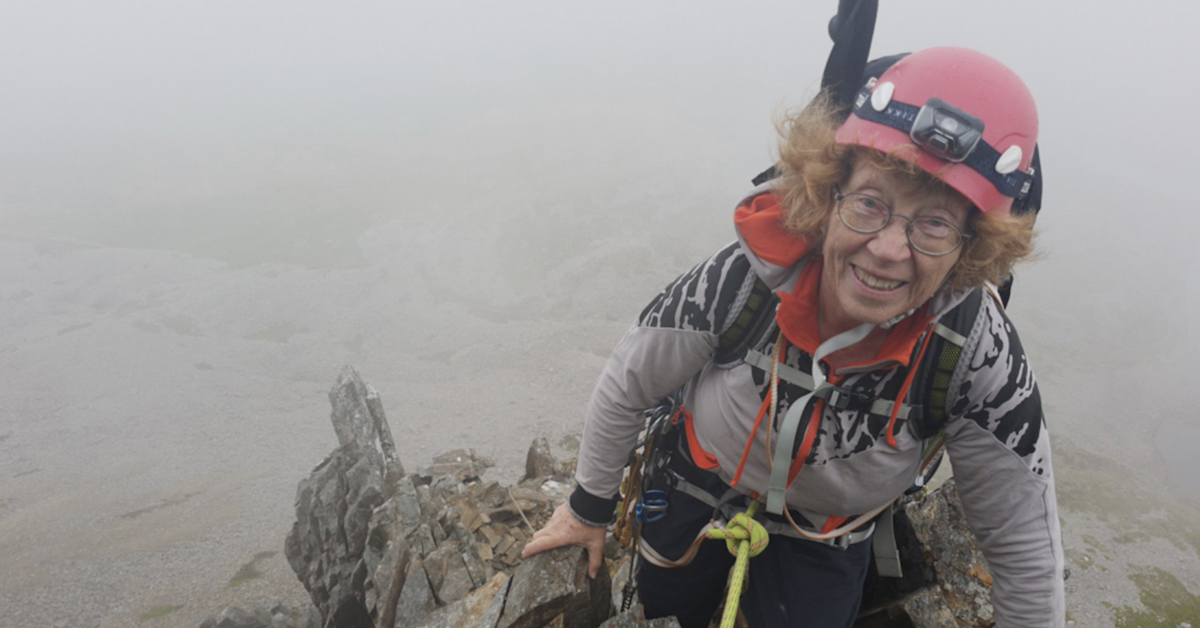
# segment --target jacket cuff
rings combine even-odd
[[[607,527],[613,519],[619,497],[607,498],[596,497],[588,492],[578,485],[568,500],[568,506],[573,516],[583,524],[593,527]]]

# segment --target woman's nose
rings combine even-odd
[[[874,254],[882,259],[888,260],[899,261],[906,259],[911,256],[912,252],[909,244],[907,232],[909,225],[908,221],[893,216],[893,218],[885,228],[875,234],[874,238],[868,244],[868,249]]]

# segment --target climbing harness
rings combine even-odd
[[[739,510],[729,500],[742,494],[733,488],[730,495],[716,496],[689,481],[666,464],[673,448],[658,439],[688,417],[677,393],[648,413],[648,433],[641,441],[645,447],[635,455],[621,493],[626,496],[614,534],[636,558],[667,569],[690,563],[710,529],[719,528],[719,520],[731,520]],[[974,327],[985,294],[976,290],[962,303],[930,327],[918,345],[926,357],[914,356],[906,390],[895,400],[882,399],[827,382],[815,397],[822,403],[838,409],[851,409],[888,417],[891,429],[897,418],[905,420],[908,431],[926,443],[919,469],[909,493],[924,490],[941,461],[949,390],[956,388],[955,374],[965,344]],[[755,431],[764,418],[774,425],[780,381],[811,391],[818,387],[812,375],[782,363],[785,337],[778,338],[771,356],[749,347],[759,344],[761,336],[774,331],[775,300],[767,299],[761,279],[754,278],[755,287],[749,292],[762,298],[747,298],[736,318],[743,332],[722,337],[723,344],[739,345],[731,354],[741,353],[742,362],[768,373],[772,386],[755,422]],[[760,521],[769,534],[782,535],[844,549],[875,535],[874,551],[880,576],[902,577],[892,529],[892,502],[826,529],[810,528],[797,522],[788,508],[782,509],[782,518]],[[662,517],[669,509],[670,494],[685,494],[713,508],[715,519],[702,529],[682,556],[672,559],[661,555],[652,547],[637,543],[636,530],[651,517]],[[751,435],[732,483],[736,487],[753,441]],[[787,468],[793,457],[787,455],[781,463],[768,459],[772,469]],[[793,446],[806,423],[799,421],[792,436]],[[789,453],[794,450],[779,443],[769,451]],[[650,488],[656,476],[667,490]],[[788,410],[797,411],[807,405],[797,400]],[[632,599],[633,580],[627,585],[626,600]],[[731,353],[727,347],[718,347],[718,353]],[[802,413],[811,420],[812,413]]]
[[[949,390],[956,388],[955,375],[967,336],[972,334],[984,295],[982,291],[975,291],[958,306],[928,329],[917,350],[924,349],[925,357],[914,356],[905,393],[895,400],[884,399],[827,383],[816,398],[836,409],[851,409],[889,417],[889,428],[894,428],[896,418],[904,419],[908,430],[917,438],[926,441],[917,475],[908,493],[924,490],[941,461]],[[762,522],[767,532],[838,547],[843,549],[876,535],[874,545],[879,575],[900,577],[898,549],[889,540],[895,537],[891,529],[893,504],[889,503],[827,529],[815,529],[800,525],[786,508],[781,519],[770,519]],[[787,382],[809,392],[817,387],[812,375],[782,363],[784,337],[778,338],[771,356],[747,347],[759,344],[761,336],[774,330],[774,307],[759,307],[751,318],[766,319],[766,326],[739,314],[738,318],[745,329],[760,329],[754,334],[738,339],[743,362],[767,373],[773,384],[751,430],[756,430],[764,418],[774,425],[779,382]],[[686,494],[714,509],[714,522],[701,531],[686,552],[677,559],[666,558],[649,546],[641,545],[638,551],[640,558],[665,569],[690,563],[708,530],[718,526],[717,520],[729,520],[737,514],[728,497],[714,495],[692,483],[675,471],[663,465],[659,467],[664,483],[672,493]],[[753,441],[751,435],[732,482],[736,487]],[[788,466],[790,457],[781,464],[768,460],[773,469]],[[678,407],[671,412],[682,416],[687,412]],[[652,475],[642,481],[648,489]],[[803,404],[795,402],[791,408],[802,408]],[[777,444],[771,451],[780,451],[782,446]]]

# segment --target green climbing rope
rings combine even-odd
[[[769,535],[765,528],[753,518],[759,506],[759,502],[755,499],[745,512],[735,515],[724,529],[712,529],[708,531],[708,538],[725,540],[729,551],[736,557],[724,611],[720,625],[721,628],[732,628],[735,622],[739,603],[746,576],[749,558],[759,555],[768,545]]]

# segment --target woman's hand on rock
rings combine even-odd
[[[603,555],[607,528],[586,525],[578,520],[570,511],[568,505],[564,503],[556,508],[551,518],[543,528],[534,533],[533,538],[524,548],[522,557],[526,558],[546,550],[568,546],[576,546],[586,548],[588,555],[588,572],[590,578],[595,578],[603,562]]]

